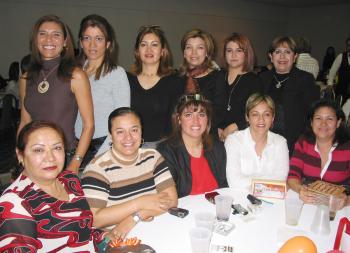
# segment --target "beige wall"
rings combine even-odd
[[[107,18],[115,29],[120,49],[119,61],[122,66],[128,69],[133,59],[133,45],[139,26],[147,24],[156,24],[161,25],[167,35],[174,57],[174,62],[177,67],[182,62],[182,55],[180,49],[180,43],[181,37],[185,31],[195,27],[199,27],[213,34],[219,46],[219,56],[221,56],[221,43],[225,36],[234,31],[245,33],[250,37],[256,50],[258,60],[260,64],[266,64],[266,50],[273,37],[283,34],[301,35],[308,36],[314,44],[314,53],[321,59],[328,40],[338,48],[343,44],[344,38],[349,32],[349,15],[345,15],[345,10],[349,10],[350,5],[334,7],[328,13],[329,7],[307,9],[293,9],[252,3],[247,1],[231,0],[131,0],[125,1],[113,0],[0,0],[0,9],[2,14],[0,18],[0,53],[1,57],[0,68],[0,74],[7,77],[8,65],[15,60],[20,60],[22,56],[28,53],[29,34],[32,26],[38,17],[47,14],[55,14],[62,17],[71,28],[76,37],[80,20],[85,16],[92,13],[100,14]],[[341,26],[342,22],[347,25]],[[328,31],[322,29],[326,27]],[[221,62],[220,57],[217,62]]]
[[[221,42],[225,36],[234,31],[242,32],[248,35],[252,40],[256,49],[258,57],[263,63],[265,59],[265,50],[272,37],[281,33],[288,23],[285,14],[289,10],[279,7],[274,7],[257,4],[247,4],[241,1],[227,0],[193,0],[189,1],[183,0],[138,0],[121,1],[113,0],[100,0],[96,1],[88,0],[44,0],[0,0],[0,7],[2,14],[0,20],[2,34],[7,36],[0,36],[1,54],[0,73],[6,76],[9,64],[15,60],[20,60],[22,56],[28,53],[28,40],[31,28],[37,18],[45,14],[55,14],[62,17],[71,28],[76,37],[80,20],[88,14],[95,13],[102,15],[108,19],[115,29],[120,49],[120,64],[128,69],[133,59],[133,46],[137,31],[141,25],[150,24],[160,24],[167,35],[174,57],[174,62],[177,67],[183,61],[180,49],[180,40],[185,31],[195,27],[202,28],[213,34],[216,39],[221,50]]]
[[[339,53],[345,50],[345,40],[350,34],[350,4],[345,5],[323,6],[322,7],[314,8],[290,9],[290,14],[289,18],[288,31],[291,36],[304,36],[309,38],[312,46],[312,53],[320,62],[322,64],[323,57],[328,46],[334,46],[337,53]]]

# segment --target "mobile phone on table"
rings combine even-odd
[[[169,208],[168,212],[173,215],[178,217],[182,218],[186,217],[189,213],[189,211],[187,209],[175,207],[171,207],[173,208]]]
[[[233,214],[240,214],[247,215],[248,213],[248,212],[244,207],[239,204],[233,204],[232,206],[233,210]]]
[[[215,204],[215,196],[219,195],[219,193],[215,191],[211,192],[205,194],[205,198],[210,202],[214,204]]]
[[[262,204],[262,200],[261,200],[257,198],[251,194],[249,194],[248,193],[247,198],[253,205],[260,205]]]

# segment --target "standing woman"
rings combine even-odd
[[[219,133],[220,140],[224,140],[230,134],[238,130],[242,130],[246,127],[245,108],[246,101],[251,94],[262,91],[262,86],[259,79],[256,74],[252,72],[254,65],[255,58],[253,49],[250,41],[244,34],[234,33],[224,40],[224,56],[227,69],[222,71],[225,79],[227,96],[225,108],[225,116],[223,122],[220,124]]]
[[[117,65],[118,46],[113,28],[104,17],[94,14],[86,16],[81,22],[79,32],[80,48],[82,49],[79,56],[81,65],[89,78],[94,107],[95,131],[87,153],[85,156],[81,167],[85,167],[98,152],[105,151],[102,145],[105,141],[108,131],[106,124],[110,112],[119,107],[130,106],[130,90],[128,80],[125,71],[122,67]],[[80,136],[82,130],[83,122],[79,113],[77,119],[75,126],[76,136]]]
[[[184,57],[182,65],[180,68],[180,74],[186,79],[185,92],[186,94],[200,93],[212,103],[213,107],[213,119],[211,131],[217,135],[218,124],[222,121],[224,114],[224,110],[226,98],[226,89],[225,84],[219,73],[213,60],[215,53],[215,44],[212,35],[200,29],[194,29],[185,33],[181,41],[181,47]]]
[[[139,29],[134,48],[134,54],[135,60],[130,73],[128,73],[131,95],[131,108],[141,115],[143,126],[144,147],[149,147],[154,148],[161,139],[169,134],[171,129],[171,114],[176,101],[181,94],[183,89],[179,81],[180,79],[173,74],[172,63],[172,57],[169,46],[164,33],[159,26],[143,26]]]
[[[276,106],[276,110],[274,123],[272,131],[281,135],[287,139],[289,154],[292,154],[295,142],[304,129],[306,121],[306,116],[308,109],[313,102],[319,98],[319,89],[316,85],[312,74],[298,69],[293,65],[297,57],[295,41],[289,37],[276,37],[270,46],[269,55],[274,66],[274,69],[264,72],[260,75],[264,90],[264,92],[272,98]]]
[[[52,15],[40,17],[34,25],[31,36],[31,61],[29,69],[22,77],[20,81],[20,96],[22,105],[21,112],[21,119],[19,127],[19,132],[24,125],[34,120],[43,120],[50,121],[58,125],[62,128],[67,140],[66,162],[68,166],[67,169],[75,172],[77,171],[88,148],[94,129],[93,107],[90,88],[89,81],[86,75],[80,68],[76,67],[74,59],[74,50],[72,40],[67,27],[59,17]],[[78,111],[79,110],[83,120],[83,128],[78,144],[76,141],[74,127]]]

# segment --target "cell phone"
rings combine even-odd
[[[219,195],[219,193],[215,191],[207,193],[206,192],[205,197],[206,199],[213,204],[215,204],[215,196]]]
[[[239,204],[233,204],[232,206],[233,210],[233,214],[240,214],[247,215],[248,213],[248,211]]]
[[[186,217],[189,213],[189,211],[187,209],[175,207],[171,207],[173,208],[169,208],[168,212],[173,215],[178,217],[182,218]]]
[[[261,200],[250,194],[249,195],[248,193],[247,198],[253,205],[260,205],[262,204],[262,200]]]

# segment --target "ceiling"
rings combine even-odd
[[[294,8],[305,7],[322,6],[327,5],[346,4],[350,4],[350,0],[245,0],[248,1],[255,2],[259,3],[275,5],[281,6]]]

